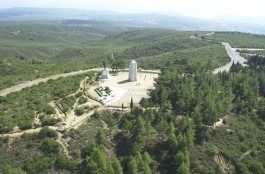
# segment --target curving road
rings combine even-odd
[[[224,45],[227,51],[227,52],[231,59],[231,61],[227,64],[214,70],[213,73],[216,74],[220,72],[227,71],[229,71],[231,66],[232,66],[233,62],[236,63],[242,63],[247,62],[247,60],[239,55],[239,53],[235,50],[237,49],[233,49],[228,43],[224,42],[222,42],[222,45]]]
[[[5,96],[9,94],[10,93],[22,90],[23,88],[30,87],[36,85],[37,85],[42,82],[46,82],[51,79],[58,79],[60,77],[65,77],[72,76],[84,73],[91,71],[99,71],[103,69],[101,68],[92,68],[94,69],[83,70],[75,71],[73,72],[60,74],[54,75],[44,78],[37,79],[30,81],[25,82],[8,88],[1,90],[0,91],[0,96]]]
[[[229,71],[234,61],[234,63],[242,63],[247,62],[247,60],[240,56],[240,55],[236,50],[241,48],[232,48],[228,43],[224,42],[219,42],[224,46],[226,50],[228,55],[230,56],[231,60],[229,63],[221,67],[214,69],[213,73],[216,74],[220,72],[227,71]],[[215,32],[211,32],[209,33],[203,35],[205,36],[209,36],[215,34]],[[200,39],[200,38],[192,36],[191,37],[191,38],[196,39]],[[211,42],[213,40],[207,40]],[[255,50],[257,49],[253,49],[251,50]]]

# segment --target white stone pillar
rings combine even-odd
[[[137,62],[135,60],[131,60],[130,62],[129,71],[129,78],[128,79],[130,82],[137,81]]]

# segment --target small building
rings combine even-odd
[[[137,81],[137,62],[135,60],[131,60],[130,62],[129,69],[129,78],[128,79],[130,82]]]

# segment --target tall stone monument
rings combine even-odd
[[[135,60],[131,60],[130,62],[129,69],[129,78],[128,79],[130,82],[137,81],[137,62]]]
[[[102,74],[100,78],[101,79],[109,79],[109,71],[106,67],[106,62],[104,59],[103,63],[104,69],[102,70]]]

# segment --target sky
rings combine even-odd
[[[74,8],[78,9],[101,10],[107,10],[125,12],[153,12],[173,14],[181,14],[193,17],[204,18],[212,18],[220,16],[234,16],[257,17],[265,17],[265,0],[1,0],[0,4],[0,8],[23,7],[34,7],[57,8]]]

